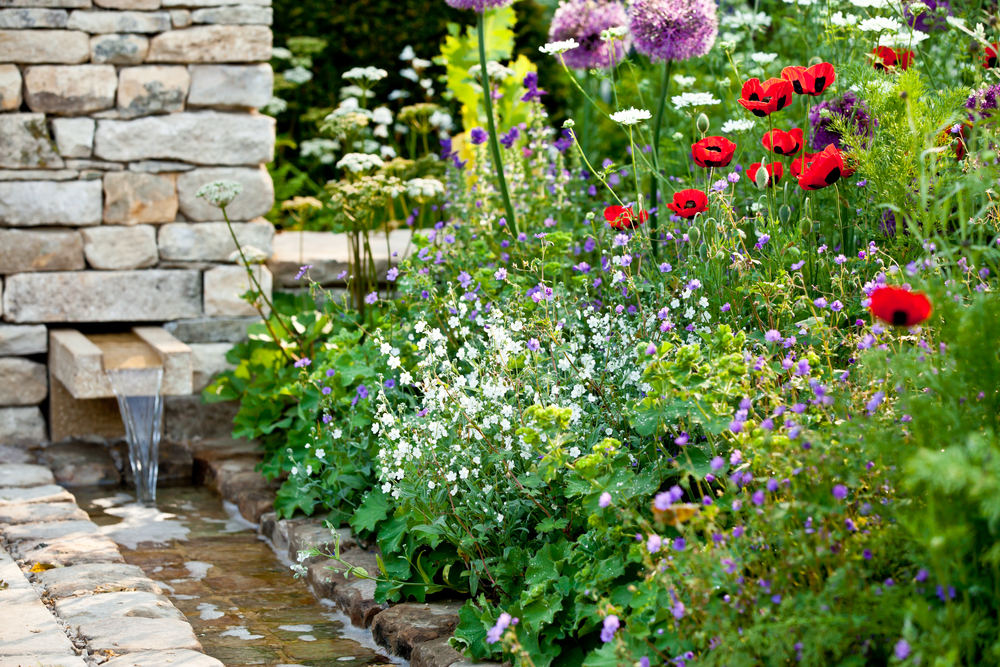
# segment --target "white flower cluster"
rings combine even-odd
[[[196,193],[196,197],[203,198],[209,203],[220,208],[225,208],[243,191],[243,186],[240,182],[220,180],[208,183],[200,188]]]
[[[570,39],[562,41],[550,42],[538,48],[540,52],[547,55],[555,55],[564,53],[568,51],[580,47],[579,43],[574,39]]]
[[[622,125],[630,126],[651,118],[651,113],[647,110],[631,108],[610,114],[611,120]]]
[[[409,180],[406,184],[406,191],[409,196],[416,199],[432,199],[437,196],[444,194],[445,188],[442,182],[436,179],[430,178],[416,178]]]
[[[487,73],[490,79],[499,81],[503,81],[515,75],[514,70],[495,61],[487,61]],[[469,68],[468,73],[471,78],[478,80],[481,78],[481,65],[477,64]]]
[[[370,66],[368,67],[355,67],[343,73],[342,78],[349,80],[376,82],[389,76],[386,70]]]
[[[684,93],[678,96],[673,96],[671,100],[675,108],[679,110],[692,107],[715,105],[721,104],[721,100],[715,98],[713,94],[709,93]]]
[[[375,155],[360,153],[347,153],[341,160],[337,162],[336,166],[354,173],[359,173],[373,169],[380,168],[385,165],[384,161],[379,157]]]
[[[755,121],[748,119],[731,119],[724,122],[720,130],[725,133],[744,132],[751,130],[755,127]]]

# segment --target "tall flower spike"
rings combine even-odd
[[[654,60],[682,61],[706,54],[714,44],[718,33],[718,21],[716,3],[712,0],[634,0],[631,6],[631,19],[630,24],[636,50]]]
[[[602,39],[601,33],[609,29],[626,27],[628,23],[628,17],[624,5],[612,0],[563,0],[559,5],[550,24],[549,42],[558,42],[574,39],[579,45],[562,55],[567,66],[574,69],[605,69],[623,62],[631,46],[631,38],[627,36],[613,40],[614,48],[613,54],[609,47],[610,43]]]
[[[513,0],[446,0],[446,4],[454,8],[466,10],[472,10],[482,14],[488,9],[494,9],[504,7],[510,5]]]

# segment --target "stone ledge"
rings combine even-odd
[[[27,464],[1,464],[0,469],[0,487],[16,487],[23,488],[55,484],[54,479],[50,470],[44,466]]]
[[[409,660],[416,645],[444,636],[450,635],[459,622],[458,612],[462,605],[462,602],[436,602],[423,604],[411,603],[403,603],[390,608],[378,614],[372,624],[372,634],[375,642],[403,658]]]
[[[44,503],[28,505],[11,505],[0,507],[0,531],[6,526],[20,525],[25,523],[75,521],[86,521],[90,517],[74,503],[58,502],[56,503]]]
[[[48,570],[35,575],[35,580],[45,588],[49,596],[56,599],[81,595],[86,595],[119,591],[143,591],[159,595],[163,594],[161,587],[148,578],[138,566],[123,564],[81,564],[68,567]]]

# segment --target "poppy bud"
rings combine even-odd
[[[700,113],[697,118],[696,123],[697,129],[703,134],[707,133],[710,127],[710,121],[705,113]]]
[[[802,236],[807,236],[811,233],[812,229],[812,221],[807,218],[803,218],[800,223],[800,232]]]
[[[823,62],[821,58],[817,56],[813,56],[808,62],[809,67],[810,66],[814,66],[819,64]]]
[[[791,214],[791,208],[787,205],[783,205],[779,208],[778,215],[779,219],[782,224],[786,224],[789,222]]]
[[[794,259],[796,259],[802,255],[801,250],[795,246],[790,246],[787,251],[790,256]]]
[[[707,249],[708,251],[707,245],[701,245],[698,251],[699,257],[704,263],[708,258],[707,253]]]
[[[724,250],[720,249],[716,252],[716,253],[714,257],[717,261],[725,261],[727,257],[727,256]]]
[[[701,233],[700,229],[696,226],[692,225],[687,231],[688,239],[693,243],[698,243],[701,238]]]
[[[756,187],[760,190],[764,190],[767,186],[769,178],[766,169],[758,169],[756,176],[755,183]],[[764,159],[762,159],[761,163],[764,163]]]

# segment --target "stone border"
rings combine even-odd
[[[500,667],[499,663],[472,663],[447,643],[459,621],[458,612],[464,601],[417,603],[404,603],[391,606],[374,601],[375,582],[348,577],[328,569],[335,561],[315,557],[301,562],[306,569],[305,582],[317,600],[337,606],[359,628],[369,629],[375,642],[395,655],[410,661],[411,667]],[[339,536],[343,561],[376,573],[378,548],[357,539],[347,527],[332,531],[324,526],[324,517],[279,519],[272,510],[277,485],[269,483],[254,469],[263,458],[251,444],[229,442],[216,444],[193,452],[196,483],[203,483],[239,508],[243,518],[258,524],[258,533],[268,541],[280,559],[289,564],[297,561],[299,552],[310,547],[331,547]]]
[[[0,576],[10,587],[0,592],[0,618],[17,619],[17,623],[0,623],[0,667],[13,667],[31,662],[70,667],[101,664],[108,667],[224,667],[222,662],[205,654],[189,622],[139,567],[125,564],[116,544],[102,533],[64,488],[55,485],[51,470],[39,465],[5,464],[0,466]]]

